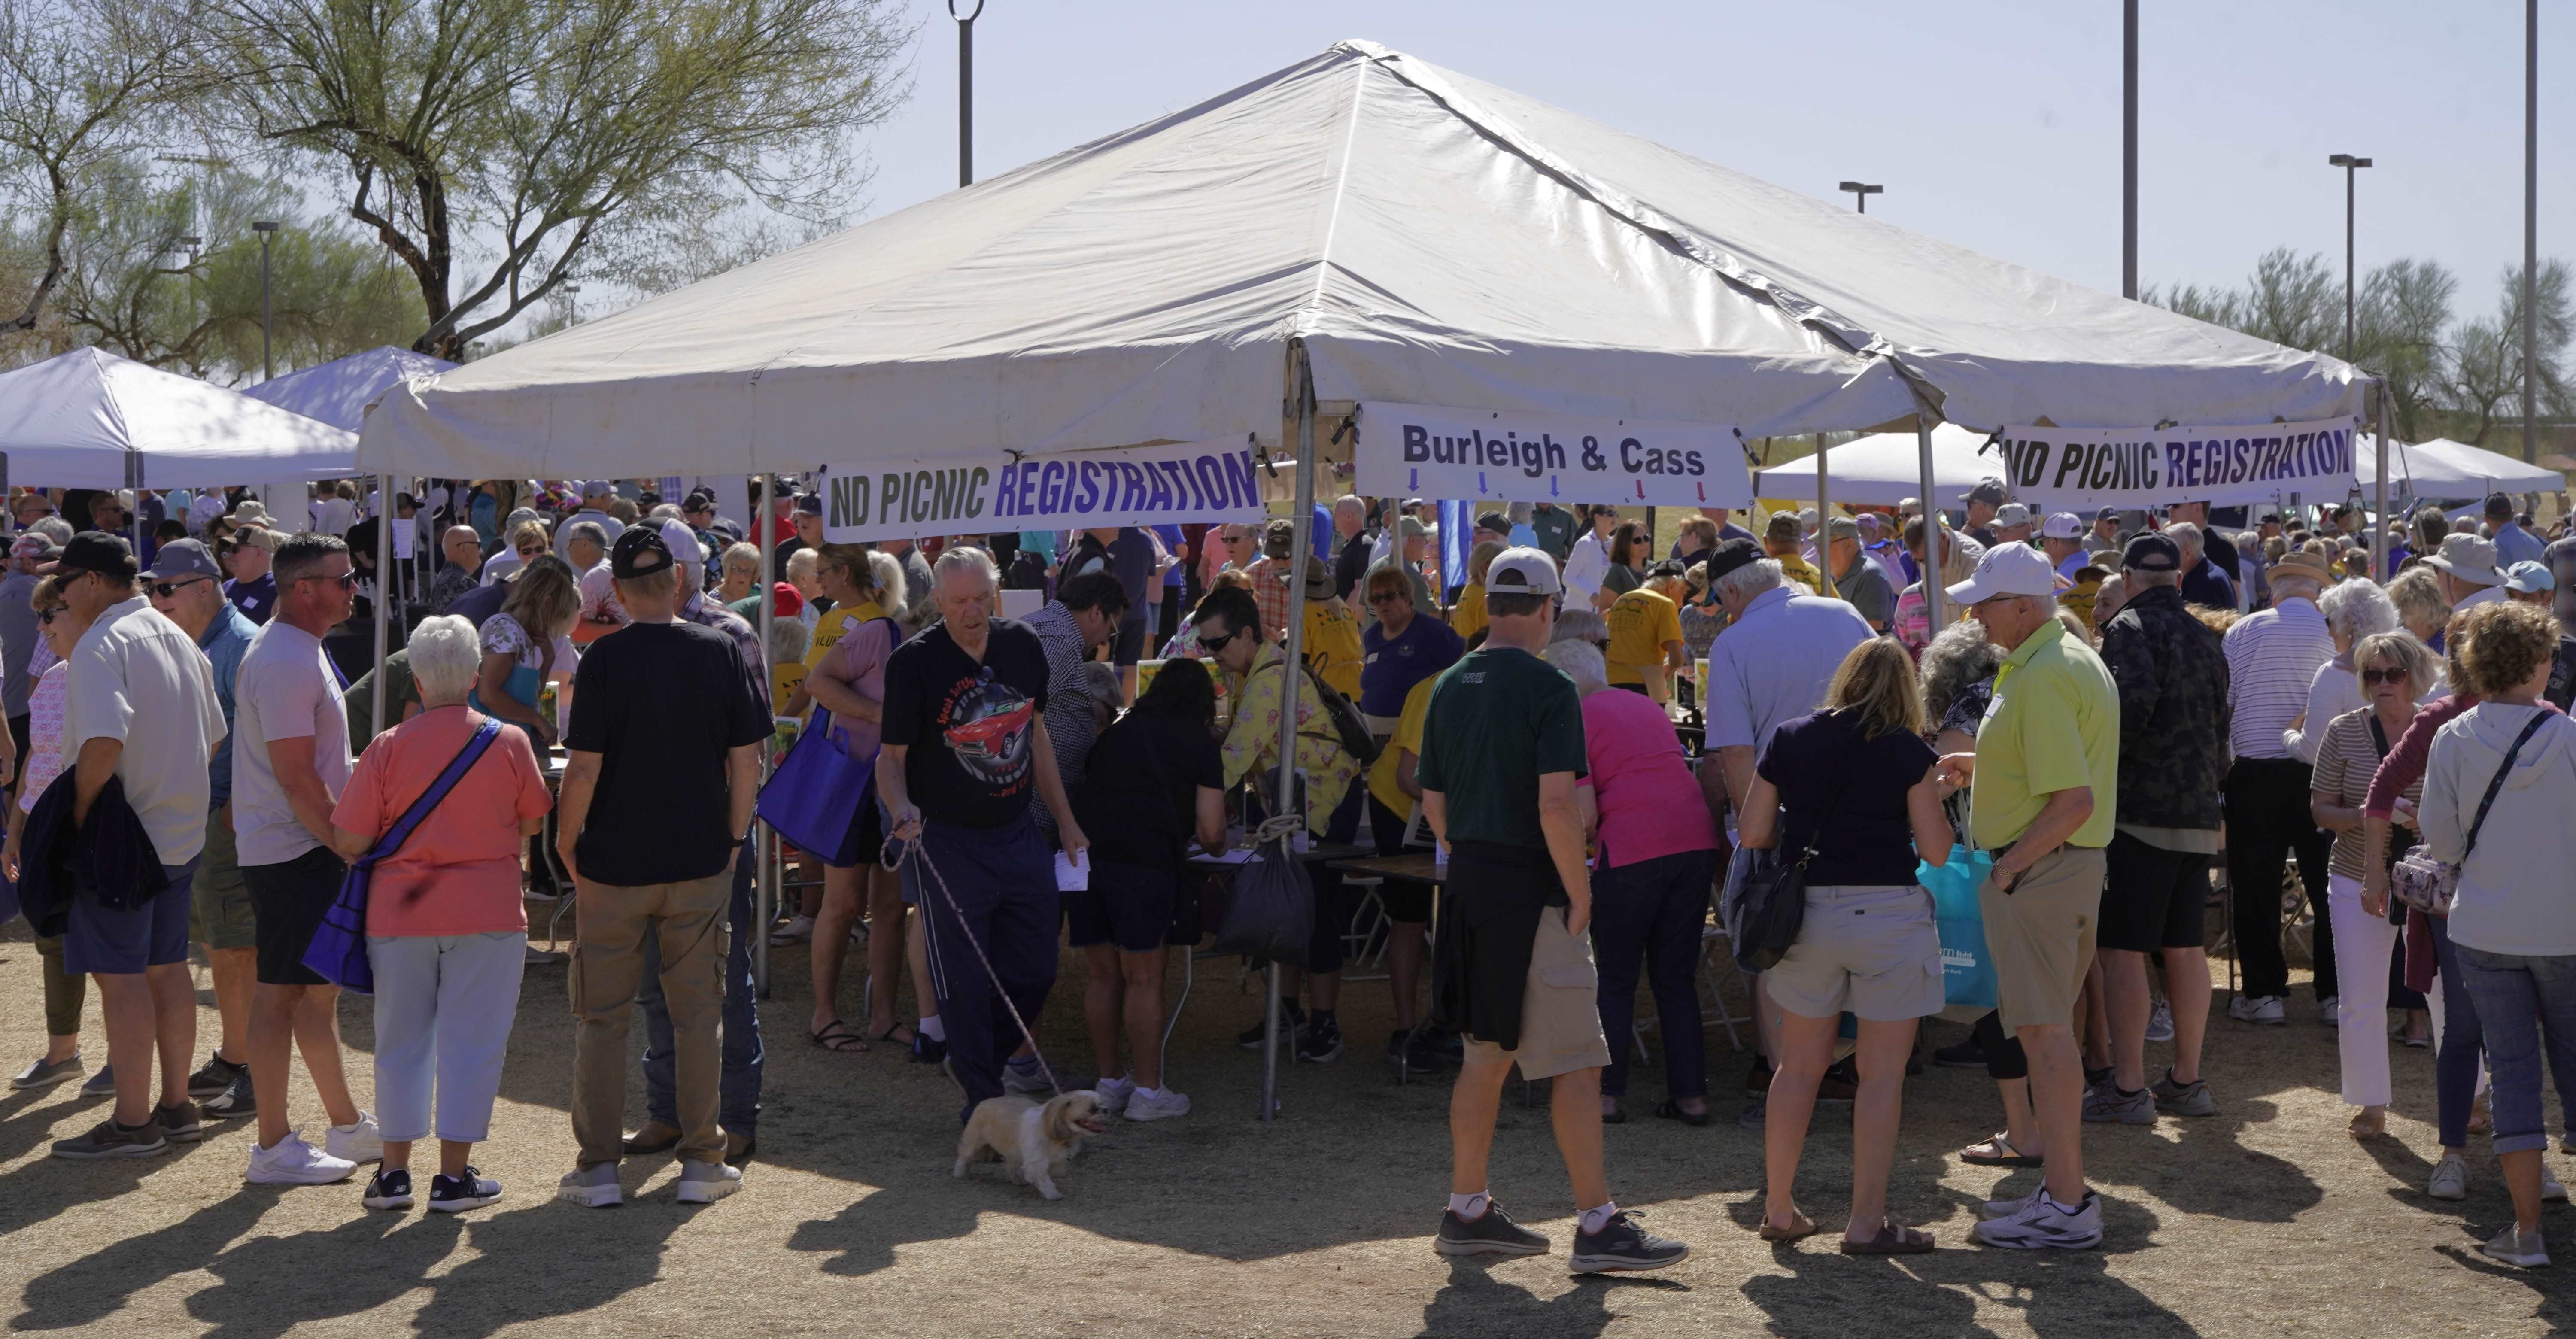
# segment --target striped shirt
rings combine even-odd
[[[2282,735],[2306,708],[2309,689],[2318,667],[2336,654],[2325,619],[2312,599],[2291,599],[2238,620],[2224,636],[2223,645],[2229,668],[2230,745],[2236,758],[2297,759]]]
[[[2364,807],[2382,757],[2371,728],[2371,710],[2367,705],[2335,716],[2326,729],[2307,732],[2319,744],[2310,788],[2337,806]],[[2335,834],[2329,864],[2330,873],[2359,881],[2365,878],[2362,831],[2358,827]],[[2422,778],[2419,772],[2401,793],[2409,801],[2421,800]],[[2393,849],[2413,844],[2412,835],[2401,832],[2390,838]],[[2405,729],[2402,725],[2390,738],[2392,748]]]

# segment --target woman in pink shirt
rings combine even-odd
[[[441,1171],[431,1179],[429,1209],[451,1213],[500,1199],[501,1187],[467,1162],[473,1145],[486,1137],[516,1006],[527,938],[519,855],[523,838],[538,833],[551,803],[541,767],[522,728],[504,722],[498,735],[396,852],[374,866],[367,913],[369,956],[375,975],[375,1084],[385,1153],[361,1201],[369,1208],[406,1210],[414,1203],[409,1166],[413,1142],[431,1135],[433,1079]],[[442,616],[422,622],[409,641],[411,669],[421,691],[422,712],[367,744],[332,814],[336,851],[353,860],[366,855],[463,751],[488,718],[464,704],[483,661],[474,627],[462,617]]]
[[[1599,1012],[1612,1059],[1601,1077],[1603,1119],[1623,1122],[1638,975],[1642,964],[1654,994],[1665,1059],[1666,1097],[1654,1114],[1698,1127],[1708,1123],[1707,1084],[1695,974],[1718,855],[1716,827],[1665,710],[1640,692],[1609,689],[1602,653],[1585,641],[1560,641],[1548,647],[1547,660],[1572,678],[1582,698],[1588,777],[1579,793],[1589,796],[1597,818],[1592,934],[1597,960]]]

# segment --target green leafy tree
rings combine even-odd
[[[2510,265],[2502,273],[2502,294],[2493,317],[2464,324],[2455,335],[2446,381],[2454,419],[2453,434],[2482,448],[2501,423],[2519,421],[2524,379],[2522,270]],[[2537,319],[2537,360],[2536,407],[2540,413],[2563,418],[2576,407],[2563,362],[2571,337],[2569,270],[2564,261],[2543,261],[2534,284]]]
[[[832,220],[867,174],[853,138],[897,108],[905,92],[897,65],[911,34],[890,0],[204,0],[211,8],[205,75],[235,127],[303,164],[328,164],[341,179],[348,216],[373,233],[413,276],[426,320],[412,347],[453,359],[584,272],[612,279],[687,268],[709,225],[750,205],[801,223]]]

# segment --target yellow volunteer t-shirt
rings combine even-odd
[[[1784,576],[1807,585],[1813,593],[1830,596],[1833,590],[1816,568],[1795,552],[1772,559],[1781,566]]]
[[[1365,655],[1360,627],[1356,616],[1339,601],[1305,601],[1302,655],[1318,677],[1349,699],[1357,701]]]
[[[1456,603],[1450,611],[1449,621],[1452,628],[1462,640],[1470,639],[1478,632],[1487,627],[1486,593],[1482,585],[1472,583],[1463,587]]]
[[[802,662],[785,662],[772,666],[773,688],[773,714],[787,714],[788,704],[809,673],[810,666]]]
[[[1645,669],[1665,663],[1665,642],[1682,642],[1677,605],[1665,596],[1641,588],[1619,596],[1604,614],[1609,633],[1609,645],[1604,654],[1608,681],[1612,686],[1646,684]]]
[[[804,662],[809,668],[818,664],[847,632],[872,620],[887,616],[874,600],[855,606],[838,606],[819,615]]]
[[[1397,778],[1397,755],[1400,750],[1410,750],[1419,759],[1428,707],[1438,676],[1419,681],[1409,692],[1400,715],[1397,728],[1370,769],[1368,783],[1371,795],[1393,813],[1409,819],[1415,800],[1402,789]]]

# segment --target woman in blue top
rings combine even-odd
[[[1445,670],[1464,654],[1464,643],[1455,631],[1436,619],[1417,616],[1409,583],[1403,570],[1392,566],[1375,570],[1367,580],[1365,595],[1378,620],[1363,632],[1364,653],[1359,710],[1370,718],[1373,732],[1390,736],[1400,719],[1406,697],[1414,685]]]

